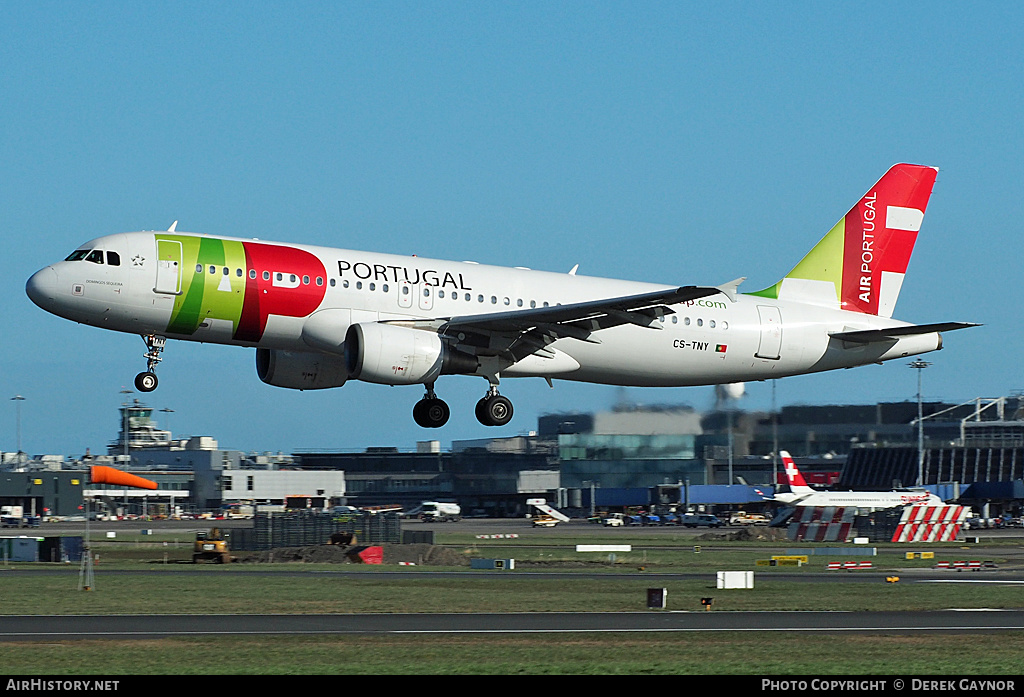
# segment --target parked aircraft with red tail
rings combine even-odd
[[[855,491],[822,491],[811,488],[788,452],[780,451],[789,487],[789,492],[778,492],[769,499],[794,507],[840,507],[878,509],[883,509],[916,504],[926,504],[932,506],[943,506],[944,502],[939,497],[924,489],[897,489],[885,492]]]

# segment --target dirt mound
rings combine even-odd
[[[312,545],[308,546],[277,548],[270,550],[235,555],[237,563],[336,563],[341,564],[354,563],[349,555],[350,551],[357,548],[335,545]],[[425,544],[381,544],[384,564],[412,563],[418,565],[447,566],[469,566],[469,560],[464,554],[448,548]]]
[[[787,539],[787,530],[783,528],[755,527],[749,527],[729,532],[715,533],[709,532],[695,537],[696,540],[705,541],[774,541]]]

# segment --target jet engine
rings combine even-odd
[[[348,373],[343,357],[323,354],[259,348],[256,352],[256,368],[258,376],[264,383],[279,387],[302,390],[323,389],[343,386],[348,378]]]
[[[350,378],[380,384],[395,385],[432,383],[441,374],[473,373],[479,367],[476,357],[448,348],[435,332],[382,323],[360,323],[350,326],[345,341],[345,360]]]

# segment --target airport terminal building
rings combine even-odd
[[[775,414],[719,409],[702,413],[687,407],[620,407],[608,412],[546,415],[539,419],[537,431],[513,437],[454,442],[447,451],[436,440],[419,443],[414,453],[393,448],[371,448],[361,452],[250,453],[222,449],[210,436],[176,440],[156,427],[151,409],[137,402],[121,409],[121,431],[104,456],[87,455],[75,460],[3,456],[0,503],[52,515],[78,515],[85,497],[97,497],[110,512],[140,514],[215,511],[234,504],[281,507],[290,496],[358,506],[400,505],[409,510],[425,500],[457,501],[468,515],[515,517],[531,512],[526,500],[538,497],[583,516],[591,510],[674,505],[693,510],[761,510],[767,506],[759,491],[770,495],[782,478],[777,451],[790,450],[812,485],[855,490],[883,490],[917,484],[920,469],[923,484],[945,498],[1019,516],[1024,492],[1024,411],[1019,397],[951,404],[925,403],[919,429],[916,402],[785,407]],[[109,464],[134,471],[158,483],[157,492],[91,484],[86,477],[89,464]]]

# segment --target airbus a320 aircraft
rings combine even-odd
[[[769,499],[791,506],[799,507],[803,506],[822,507],[828,506],[882,509],[915,504],[943,505],[943,501],[937,496],[926,490],[918,489],[898,489],[886,492],[854,491],[818,491],[809,486],[788,452],[780,451],[790,491],[777,493]]]
[[[936,350],[943,346],[940,332],[974,325],[963,323],[915,325],[890,319],[938,170],[900,163],[890,169],[781,282],[751,294],[738,293],[740,279],[717,286],[669,286],[532,270],[177,232],[136,232],[108,235],[83,244],[68,257],[35,273],[27,282],[27,294],[40,308],[76,322],[143,336],[148,367],[134,382],[145,393],[157,387],[156,369],[167,338],[255,347],[257,375],[269,385],[302,390],[340,387],[350,379],[388,385],[423,385],[426,393],[413,410],[414,421],[427,428],[445,425],[450,409],[433,388],[441,375],[473,375],[487,379],[490,388],[476,406],[476,417],[485,425],[502,426],[512,419],[512,403],[497,392],[501,377],[540,377],[627,386],[690,386],[760,380],[864,365]]]

